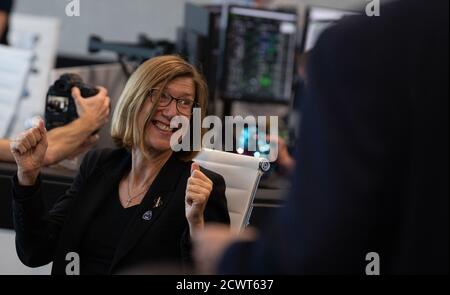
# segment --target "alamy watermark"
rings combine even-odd
[[[66,254],[65,260],[68,261],[65,270],[66,275],[80,275],[80,258],[78,253],[74,252],[70,252]]]
[[[370,17],[377,16],[377,17],[381,15],[380,8],[381,10],[380,1],[381,0],[369,0],[371,1],[367,4],[365,9],[366,15]]]
[[[370,261],[369,262],[366,266],[366,267],[365,271],[366,275],[380,275],[380,257],[378,253],[376,252],[368,252],[365,258],[366,261]]]
[[[380,0],[365,0],[370,2],[365,6],[365,9],[366,15],[370,17],[376,16],[380,16]],[[69,0],[69,3],[66,5],[65,10],[66,15],[70,17],[79,16],[80,16],[80,0]]]
[[[226,116],[224,123],[218,116],[208,116],[201,120],[201,110],[198,108],[194,108],[191,120],[184,116],[177,116],[173,117],[170,123],[170,129],[175,130],[170,139],[170,145],[173,151],[177,152],[182,151],[199,151],[203,148],[220,149],[228,152],[235,151],[239,153],[248,152],[253,152],[255,157],[263,156],[271,162],[275,161],[278,157],[278,116],[270,116],[269,119],[265,116],[248,116],[244,118],[241,116]],[[202,129],[208,129],[205,133],[202,138]],[[223,133],[226,137],[223,141]]]
[[[68,4],[67,4],[65,8],[65,12],[68,17],[80,16],[80,0],[70,0]]]

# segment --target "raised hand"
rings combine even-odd
[[[191,167],[191,175],[188,180],[186,189],[185,202],[185,209],[186,217],[189,223],[191,236],[193,236],[197,230],[204,228],[204,216],[203,214],[211,192],[213,187],[213,183],[204,173],[200,171],[200,167],[197,163],[193,163]]]
[[[33,185],[35,182],[43,163],[48,145],[47,140],[47,132],[44,125],[44,121],[40,120],[37,126],[30,129],[22,133],[15,139],[11,141],[10,148],[18,168],[18,180],[21,185]]]
[[[72,90],[72,95],[74,99],[78,115],[84,121],[91,127],[93,131],[97,130],[107,123],[109,119],[110,107],[110,99],[108,93],[106,89],[102,87],[96,87],[99,89],[99,93],[93,97],[85,98],[82,97],[79,88],[75,87]]]

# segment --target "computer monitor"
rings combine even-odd
[[[222,10],[220,5],[199,5],[191,3],[186,3],[185,8],[184,25],[180,32],[181,36],[179,38],[181,42],[179,46],[179,52],[191,63],[197,66],[205,77],[208,85],[210,102],[214,100],[216,88],[217,72],[219,57],[220,29],[220,22]],[[215,104],[210,103],[210,107]]]
[[[359,14],[355,11],[345,10],[315,6],[309,6],[306,10],[306,15],[305,24],[302,41],[302,52],[306,52],[311,50],[315,45],[321,34],[325,30],[331,26],[335,25],[339,21],[345,17]]]
[[[238,100],[244,101],[263,102],[289,103],[291,99],[296,45],[297,27],[297,14],[293,12],[285,12],[234,6],[230,6],[228,10],[223,50],[221,86],[221,99],[233,101]]]

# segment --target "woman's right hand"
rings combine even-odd
[[[34,185],[39,174],[41,166],[43,165],[44,159],[48,145],[47,140],[47,132],[44,125],[44,121],[40,120],[38,126],[30,129],[24,132],[11,142],[10,148],[18,167],[18,173],[17,171],[18,180],[20,185],[28,185],[26,186]]]

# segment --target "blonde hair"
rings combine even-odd
[[[153,117],[157,109],[158,101],[154,103],[142,126],[138,126],[138,115],[142,108],[151,90],[157,87],[162,91],[172,80],[181,77],[188,77],[193,79],[195,91],[195,101],[201,109],[201,118],[202,122],[206,114],[208,91],[206,83],[203,77],[196,69],[196,68],[178,56],[174,55],[166,55],[153,58],[142,64],[132,75],[127,82],[125,87],[114,110],[111,126],[111,135],[115,143],[120,147],[124,147],[130,150],[134,147],[140,147],[145,156],[149,156],[144,146],[145,128]],[[177,153],[182,160],[191,160],[199,152],[191,151],[183,151]],[[191,128],[192,133],[192,123]]]

